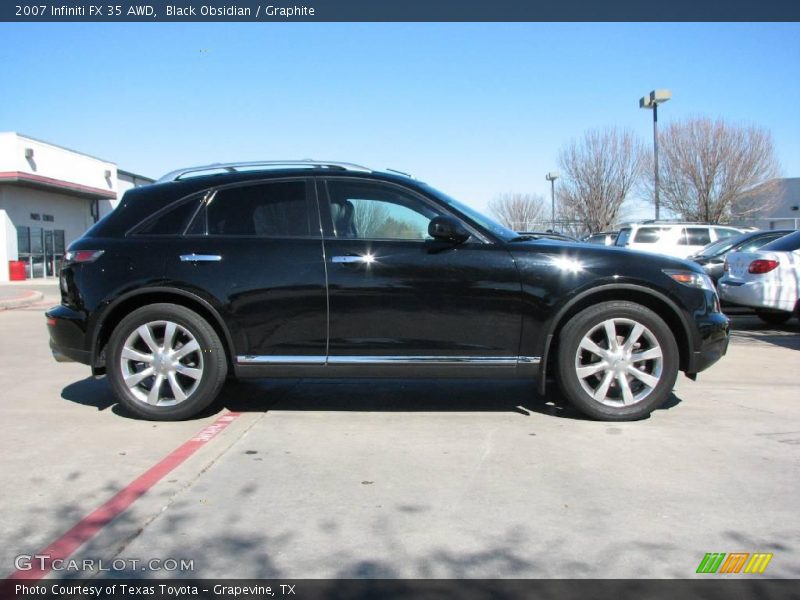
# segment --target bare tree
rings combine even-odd
[[[351,202],[354,206],[353,222],[358,235],[363,238],[378,237],[378,232],[384,227],[386,222],[389,217],[389,211],[385,203],[366,200],[352,200]]]
[[[556,230],[560,232],[580,239],[586,234],[591,232],[585,224],[580,215],[578,215],[572,206],[566,206],[560,203],[557,210]]]
[[[513,231],[529,231],[540,227],[547,220],[545,202],[541,195],[508,192],[500,194],[490,201],[488,205],[489,211],[504,225]]]
[[[728,124],[721,119],[714,121],[705,117],[697,117],[669,124],[659,138],[659,187],[660,203],[685,219],[716,223],[729,220],[733,217],[744,217],[769,208],[764,199],[769,198],[768,181],[779,176],[780,170],[769,131],[755,126],[740,126]],[[649,181],[645,186],[647,197],[653,199],[653,181]],[[754,202],[752,192],[759,187],[758,202]]]
[[[582,223],[584,231],[593,232],[607,230],[619,219],[624,202],[634,187],[638,184],[646,162],[643,146],[630,131],[613,128],[587,131],[580,140],[574,140],[559,153],[559,163],[562,173],[561,185],[556,185],[561,217]]]

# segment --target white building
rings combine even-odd
[[[747,206],[762,206],[758,211],[732,222],[735,224],[756,226],[762,229],[800,229],[800,177],[771,180],[753,190],[746,199]],[[738,209],[734,205],[734,215]]]
[[[66,247],[101,217],[113,209],[124,192],[130,188],[152,183],[151,179],[118,169],[114,163],[12,132],[0,132],[0,282],[9,281],[9,261],[24,261],[28,278],[54,277],[58,275],[59,266]]]

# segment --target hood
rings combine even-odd
[[[520,242],[510,243],[507,247],[513,256],[529,254],[546,255],[554,258],[558,257],[588,266],[601,264],[612,265],[623,270],[628,266],[633,270],[639,270],[646,266],[658,270],[667,269],[686,270],[700,273],[704,272],[698,263],[692,261],[645,251],[627,249],[621,247],[540,239]]]

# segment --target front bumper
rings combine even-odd
[[[77,362],[89,365],[91,359],[90,352],[85,346],[85,318],[83,314],[62,305],[53,308],[46,312],[47,323],[50,336],[50,346],[54,359],[58,362]]]
[[[716,312],[708,314],[696,321],[700,338],[700,342],[692,353],[686,373],[692,375],[704,370],[714,364],[726,354],[730,337],[729,319],[724,314]]]

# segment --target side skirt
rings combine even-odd
[[[391,356],[246,356],[236,356],[235,373],[240,378],[262,377],[277,378],[509,378],[534,377],[538,375],[539,357]]]

